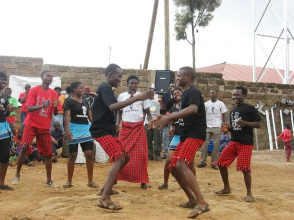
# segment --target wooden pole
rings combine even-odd
[[[151,49],[153,37],[154,31],[156,20],[158,6],[159,0],[154,0],[154,4],[152,17],[151,24],[150,28],[148,41],[147,46],[145,57],[143,68],[143,69],[147,69],[148,67],[149,60]]]
[[[169,70],[170,68],[170,41],[169,24],[169,0],[165,0],[165,5],[164,9],[165,15],[165,70]]]

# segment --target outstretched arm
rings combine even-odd
[[[188,107],[178,112],[172,113],[167,116],[162,116],[158,121],[154,122],[155,129],[156,128],[157,128],[161,129],[171,122],[178,120],[180,118],[186,118],[192,116],[192,115],[197,114],[198,110],[198,106],[194,104],[190,104]]]
[[[125,101],[114,103],[110,105],[109,104],[109,108],[112,112],[117,111],[124,108],[125,107],[132,104],[133,103],[137,101],[141,101],[152,98],[153,94],[153,91],[148,91],[148,92],[135,96],[134,96],[130,98],[125,100]]]

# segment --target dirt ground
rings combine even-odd
[[[15,191],[0,191],[0,219],[12,219],[16,220],[25,219],[122,219],[148,219],[153,220],[172,219],[186,219],[191,210],[178,207],[179,203],[187,201],[185,195],[172,176],[168,190],[161,191],[156,188],[163,182],[163,169],[164,163],[152,161],[148,167],[151,188],[144,190],[139,187],[141,185],[120,181],[114,188],[121,193],[112,197],[113,201],[118,203],[125,208],[120,211],[110,211],[96,207],[98,189],[92,189],[86,186],[86,170],[85,165],[76,165],[73,182],[74,187],[68,189],[58,188],[49,188],[44,186],[45,178],[45,169],[42,163],[35,162],[35,167],[23,166],[20,185],[14,186]],[[270,152],[266,151],[253,152],[252,161],[253,194],[256,202],[247,203],[243,200],[246,193],[242,173],[236,171],[235,162],[229,170],[229,176],[232,190],[232,194],[225,196],[218,196],[213,192],[222,188],[222,182],[219,172],[214,170],[209,167],[196,169],[198,182],[203,193],[212,210],[196,218],[201,219],[211,219],[215,220],[228,219],[246,219],[250,220],[273,219],[294,220],[294,162],[290,163],[285,162],[285,154],[283,150]],[[66,159],[60,158],[53,166],[53,180],[60,185],[66,182]],[[96,163],[94,173],[95,182],[101,187],[105,180],[110,164]],[[17,167],[9,167],[6,179],[6,183],[10,185]],[[195,158],[196,165],[200,160],[199,156]]]

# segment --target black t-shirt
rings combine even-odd
[[[179,125],[179,121],[180,120],[174,122],[175,129],[174,134],[175,135],[179,135],[180,128]],[[179,112],[180,109],[177,108],[175,104],[170,110],[170,113],[177,112]]]
[[[167,103],[166,107],[166,111],[169,112],[170,112],[171,108],[176,104],[176,102],[172,97]]]
[[[199,89],[198,89],[193,86],[190,87],[190,88],[182,93],[181,100],[181,109],[185,109],[185,108],[189,107],[189,105],[193,104],[197,105],[198,109],[197,113],[189,117],[185,118],[179,120],[180,129],[181,141],[183,141],[187,138],[194,138],[206,141],[206,118],[204,102],[202,95]]]
[[[97,94],[97,95],[94,100],[93,107],[93,120],[92,125],[90,129],[91,134],[94,138],[98,138],[103,136],[110,135],[115,136],[116,131],[115,118],[115,114],[108,108],[112,104],[117,103],[117,99],[115,97],[111,87],[107,84],[104,82],[98,87]]]
[[[9,102],[6,96],[2,95],[1,97],[0,95],[0,104],[3,105],[4,110],[0,110],[0,122],[5,122],[6,120],[6,115],[5,117],[6,112],[6,108],[9,103]]]
[[[71,98],[66,101],[64,105],[64,111],[70,110],[71,123],[83,124],[87,124],[89,123],[88,118],[89,108],[90,110],[88,103],[84,100],[82,100],[82,103],[79,102]]]
[[[237,121],[241,118],[245,121],[252,122],[261,121],[261,119],[257,111],[254,106],[244,103],[242,103],[234,108],[230,113],[230,118],[231,136],[231,140],[234,141],[238,142],[245,145],[253,145],[253,128],[248,126],[242,127],[236,124],[236,120]]]

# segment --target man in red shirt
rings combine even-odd
[[[21,126],[23,129],[25,119],[27,112],[26,106],[25,104],[27,96],[28,93],[31,88],[31,85],[30,84],[26,84],[25,87],[25,92],[21,93],[20,93],[18,101],[22,104],[21,109],[20,117],[21,121]]]
[[[47,173],[47,180],[45,185],[51,187],[60,187],[51,180],[52,162],[52,145],[50,131],[51,122],[52,118],[52,113],[57,116],[58,112],[57,106],[59,102],[58,99],[58,94],[53,90],[48,87],[52,82],[53,78],[52,74],[48,71],[43,71],[41,74],[42,84],[41,86],[37,86],[31,89],[27,95],[26,102],[26,107],[28,112],[24,124],[25,125],[22,140],[22,147],[18,157],[18,161],[16,175],[13,181],[13,184],[18,184],[20,180],[20,172],[26,153],[29,149],[30,151],[29,146],[34,138],[35,136],[37,143],[38,149],[41,154],[45,159],[45,165]]]

